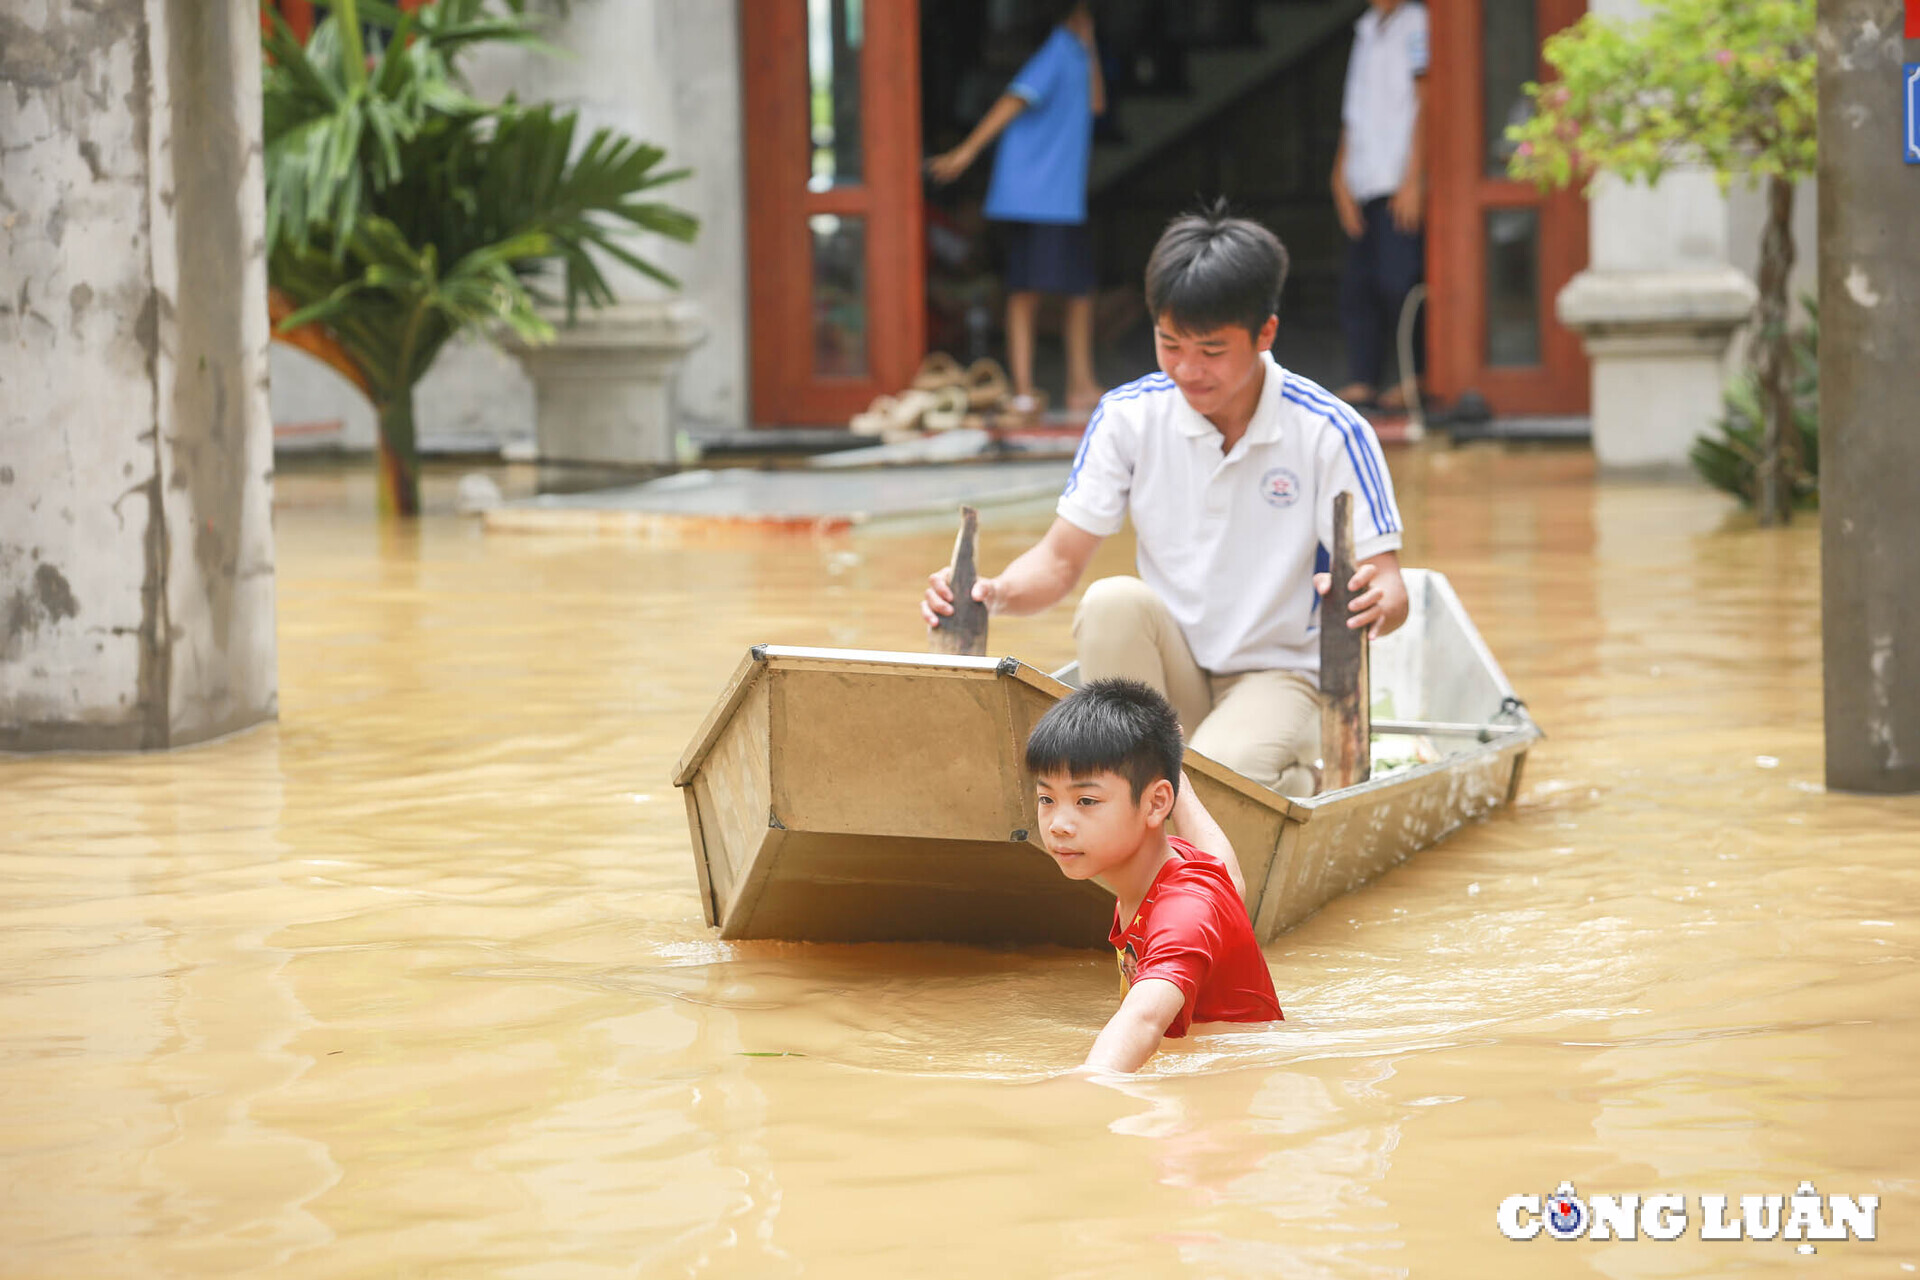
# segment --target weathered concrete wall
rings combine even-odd
[[[1916,42],[1904,42],[1900,0],[1819,0],[1820,221],[1819,264],[1821,325],[1820,372],[1822,585],[1826,776],[1830,788],[1886,793],[1920,791],[1920,505],[1920,431],[1915,428],[1915,352],[1920,349],[1920,241],[1913,212],[1920,207],[1920,166],[1904,165],[1900,84],[1903,62],[1919,60]]]
[[[511,91],[528,101],[551,101],[579,109],[581,136],[605,125],[665,148],[668,167],[693,169],[690,179],[658,190],[659,197],[700,217],[701,233],[691,246],[645,236],[632,241],[635,250],[681,279],[679,296],[696,304],[709,336],[689,356],[677,382],[677,425],[696,435],[748,426],[747,309],[741,92],[736,5],[709,0],[574,0],[546,36],[564,55],[497,49],[471,61],[474,88],[490,101]],[[534,399],[531,384],[517,364],[480,344],[452,343],[444,350],[418,391],[415,412],[424,447],[469,447],[533,437]],[[341,420],[348,447],[372,447],[373,418],[345,385],[301,371],[275,386],[274,418],[283,423]],[[658,298],[666,291],[649,279],[609,262],[607,276],[623,299]],[[294,353],[275,351],[276,370],[306,358]]]
[[[16,0],[0,12],[0,270],[9,294],[0,305],[0,749],[157,748],[203,740],[273,716],[275,708],[272,556],[256,14],[251,0]]]

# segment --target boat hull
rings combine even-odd
[[[673,779],[685,797],[706,918],[725,937],[828,941],[941,941],[1006,945],[1101,946],[1111,924],[1112,898],[1101,886],[1062,877],[1034,834],[1034,781],[1024,767],[1024,743],[1035,722],[1072,686],[1015,660],[756,646],[744,660],[686,752]],[[1313,799],[1286,798],[1190,750],[1185,765],[1196,792],[1234,845],[1248,885],[1249,910],[1263,942],[1512,797],[1528,747],[1539,737],[1440,575],[1412,573],[1416,614],[1406,632],[1379,644],[1398,711],[1452,720],[1505,716],[1489,740],[1449,744],[1443,758]]]

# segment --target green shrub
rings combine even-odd
[[[1651,184],[1676,165],[1704,165],[1725,185],[1742,178],[1757,180],[1766,193],[1767,215],[1761,243],[1751,357],[1758,390],[1745,403],[1747,423],[1763,422],[1751,443],[1732,430],[1723,443],[1733,458],[1712,455],[1724,470],[1753,448],[1759,461],[1758,512],[1762,526],[1786,521],[1798,502],[1797,487],[1812,470],[1793,454],[1797,432],[1790,421],[1795,370],[1788,325],[1790,276],[1797,252],[1791,231],[1796,182],[1814,175],[1817,159],[1816,0],[1651,0],[1631,21],[1593,12],[1545,41],[1541,56],[1558,78],[1528,87],[1534,117],[1506,131],[1514,146],[1510,174],[1548,189],[1587,184],[1602,173]],[[1755,487],[1743,481],[1736,490],[1746,497]]]
[[[1689,454],[1696,471],[1709,483],[1739,498],[1743,504],[1752,507],[1758,500],[1757,467],[1764,454],[1764,429],[1760,404],[1759,376],[1749,371],[1735,381],[1725,395],[1725,413],[1717,422],[1718,435],[1697,436]],[[1809,297],[1802,300],[1810,318],[1807,326],[1792,336],[1794,364],[1792,427],[1799,441],[1786,477],[1794,506],[1807,509],[1818,505],[1818,304]]]

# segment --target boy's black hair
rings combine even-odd
[[[1033,730],[1026,745],[1026,767],[1034,774],[1065,772],[1077,778],[1108,770],[1126,777],[1136,804],[1152,782],[1165,777],[1178,791],[1184,749],[1177,714],[1164,696],[1146,684],[1129,679],[1113,678],[1093,681],[1047,710]]]
[[[1280,295],[1289,269],[1289,253],[1269,229],[1252,220],[1230,216],[1224,198],[1198,212],[1183,215],[1171,221],[1155,246],[1144,274],[1148,312],[1156,323],[1164,317],[1184,333],[1206,333],[1232,324],[1245,328],[1256,337],[1269,318],[1278,315]]]

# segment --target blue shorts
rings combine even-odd
[[[1007,221],[996,223],[1005,238],[1007,257],[1005,288],[1010,292],[1033,292],[1078,297],[1094,294],[1097,283],[1090,234],[1086,224],[1057,224]]]

